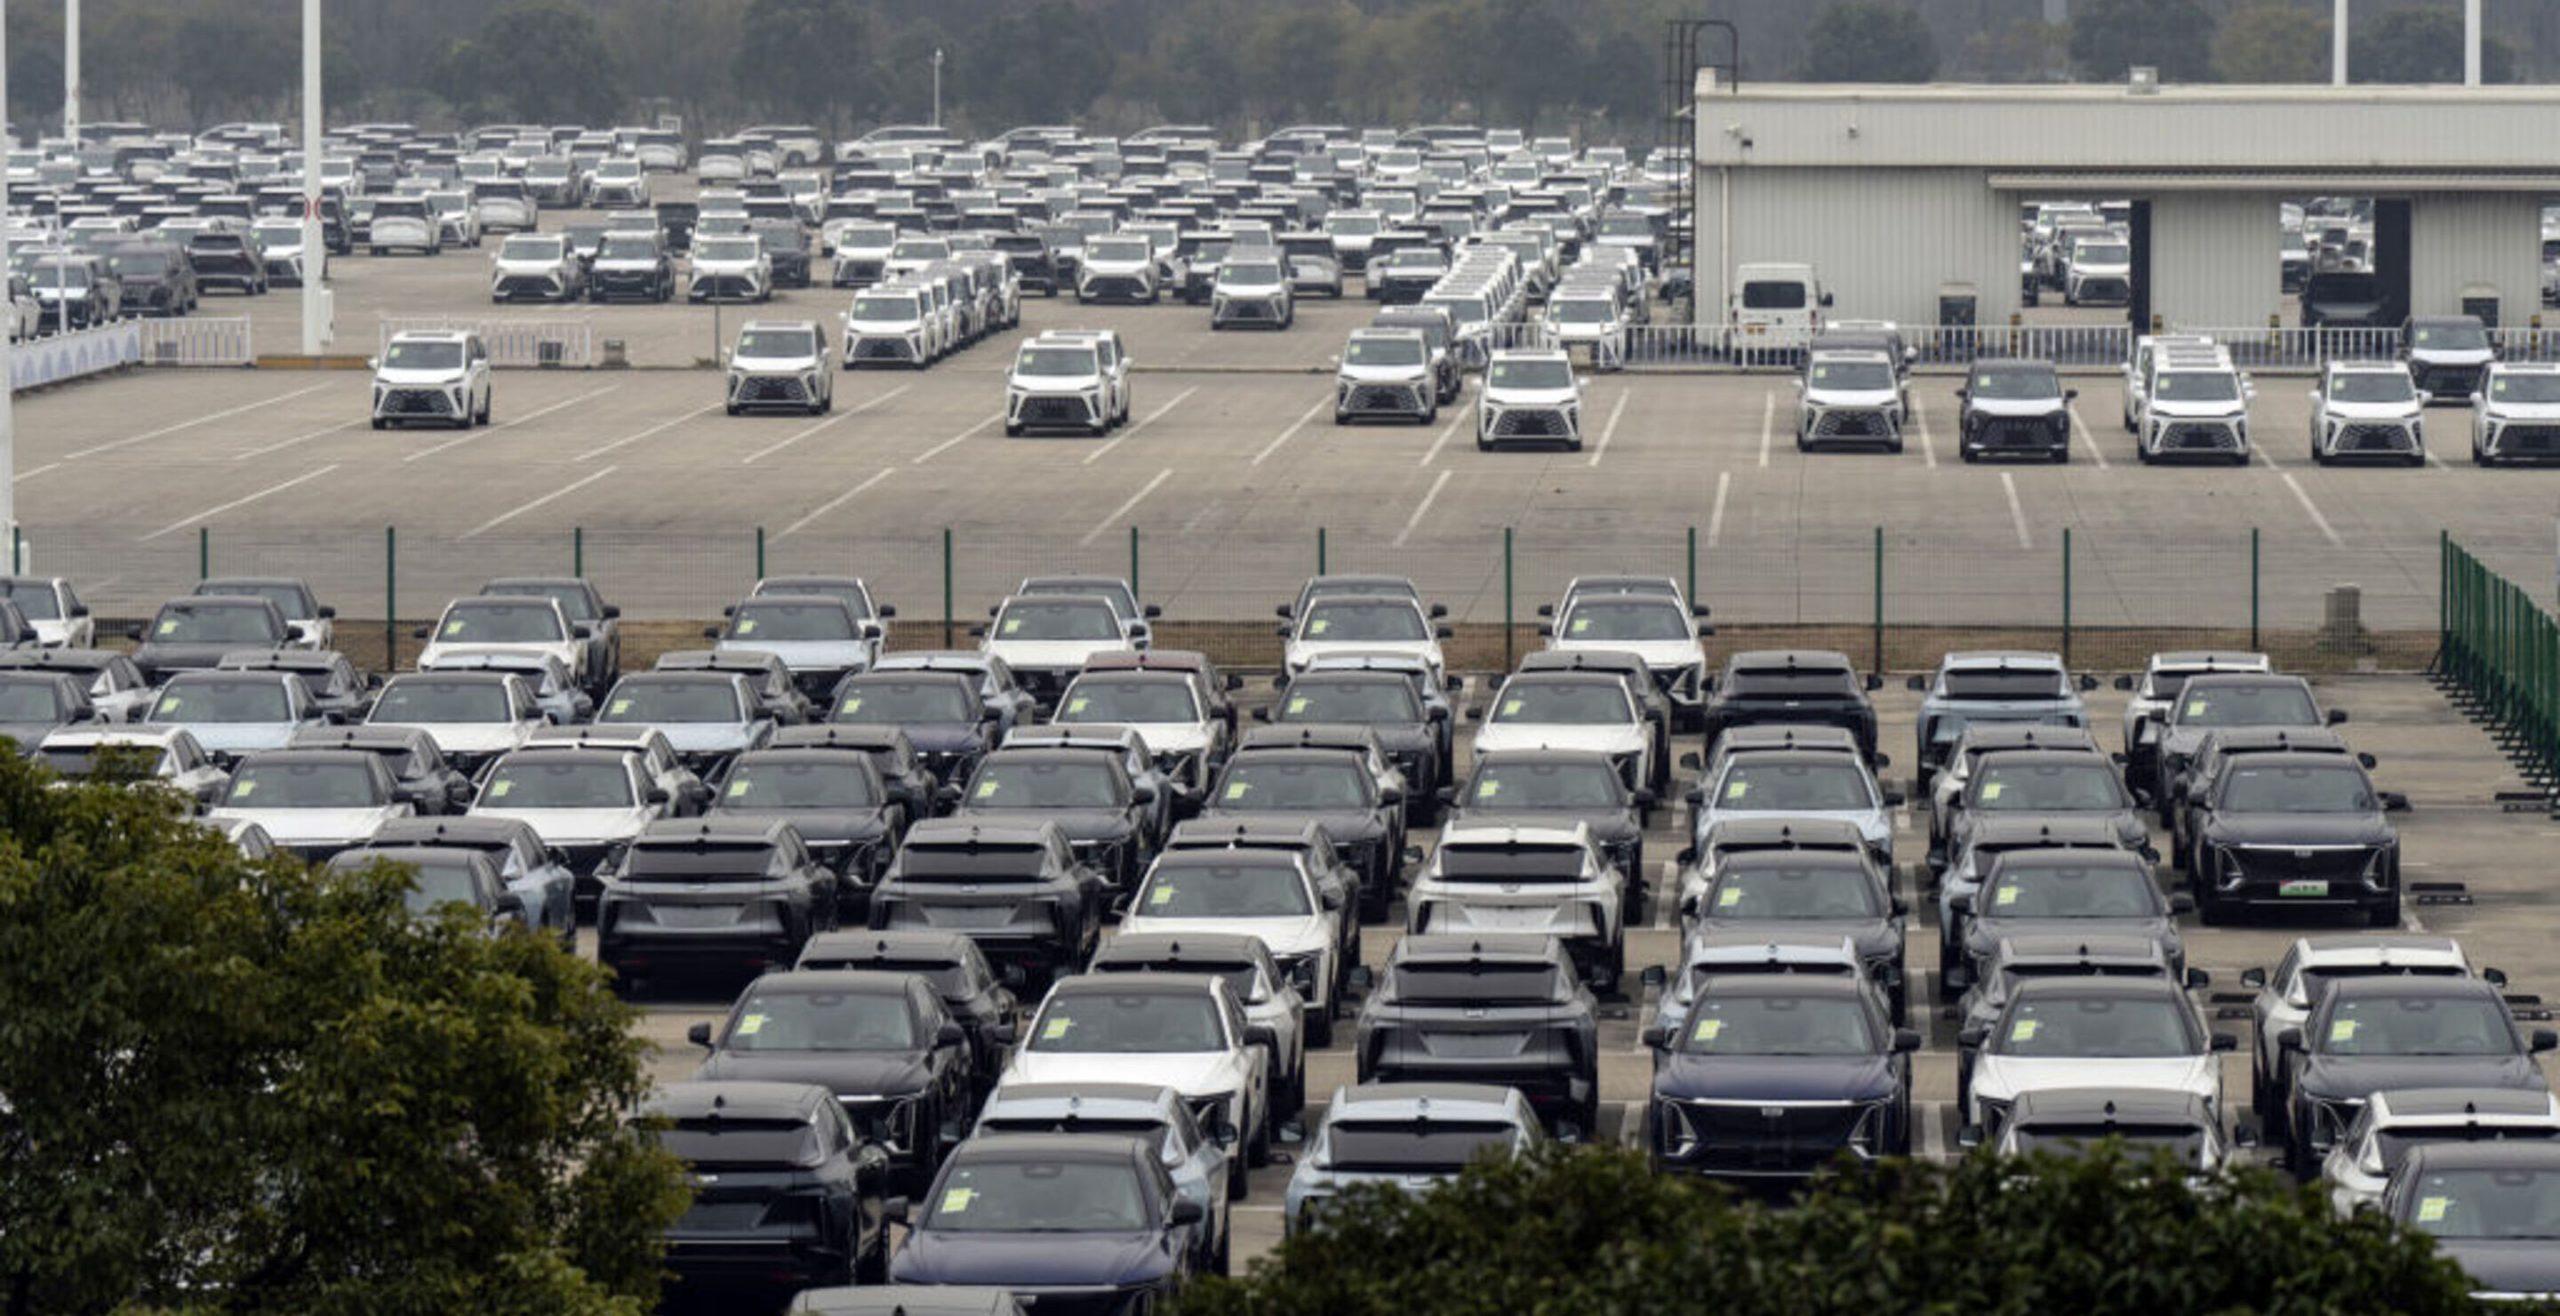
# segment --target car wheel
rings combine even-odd
[[[1310,1048],[1320,1050],[1331,1047],[1334,1037],[1334,1026],[1333,1009],[1329,1008],[1310,1012],[1307,1018],[1307,1043]],[[1303,1087],[1303,1077],[1298,1083]]]
[[[388,421],[380,417],[374,417],[371,422],[372,428],[377,431],[381,431],[388,428]]]
[[[1258,1126],[1248,1144],[1246,1158],[1252,1168],[1264,1168],[1272,1163],[1274,1111],[1265,1110]]]
[[[1228,1167],[1226,1193],[1229,1201],[1243,1201],[1249,1193],[1247,1158],[1240,1147],[1232,1151],[1228,1159]]]
[[[1020,437],[1024,432],[1023,426],[1009,423],[1004,426],[1004,432],[1007,437]]]
[[[2396,899],[2390,905],[2373,907],[2367,911],[2367,919],[2369,926],[2379,929],[2397,929],[2403,921],[2402,911]]]
[[[885,1226],[869,1249],[858,1251],[854,1265],[853,1282],[856,1286],[886,1285],[889,1277],[889,1251]]]

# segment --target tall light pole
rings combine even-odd
[[[2348,0],[2334,0],[2332,31],[2332,84],[2342,88],[2348,84]]]
[[[13,574],[24,566],[17,551],[18,539],[14,500],[14,334],[0,334],[0,536],[5,536],[10,546],[9,565]],[[5,0],[0,0],[0,148],[15,148],[15,134],[6,129],[6,77]],[[6,218],[0,216],[0,270],[8,267]],[[5,195],[5,184],[0,184],[0,195]]]
[[[63,111],[64,135],[76,149],[80,143],[80,75],[81,35],[80,0],[65,0],[64,106]]]
[[[324,301],[323,274],[328,262],[320,215],[321,184],[323,153],[321,0],[303,0],[303,186],[301,310],[302,318],[302,351],[305,356],[318,357],[324,344]]]
[[[935,48],[932,59],[932,87],[933,93],[930,125],[937,128],[941,126],[941,85],[944,54],[942,48]]]
[[[2464,45],[2465,71],[2464,84],[2469,87],[2478,87],[2482,80],[2482,23],[2481,0],[2465,0],[2464,15]]]

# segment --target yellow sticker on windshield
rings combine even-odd
[[[2019,889],[2014,886],[2004,886],[1998,891],[1995,901],[1995,905],[2004,907],[2016,904],[2019,894]]]
[[[1020,630],[1022,622],[1017,618],[1008,618],[1002,623],[1001,632],[1008,635],[1016,633]]]
[[[1574,618],[1570,624],[1569,629],[1572,634],[1579,634],[1586,632],[1590,626],[1589,618]]]
[[[1720,891],[1717,902],[1719,907],[1731,907],[1739,904],[1743,893],[1738,887],[1728,887]]]
[[[1980,797],[1985,801],[1997,800],[2004,793],[2004,783],[1992,782],[1984,785]]]
[[[2329,1041],[2333,1043],[2343,1043],[2352,1041],[2357,1033],[2359,1021],[2351,1019],[2333,1020]]]
[[[2445,1197],[2428,1197],[2421,1200],[2415,1219],[2420,1223],[2439,1223],[2444,1220],[2450,1205],[2450,1199]]]
[[[244,798],[254,793],[259,783],[253,780],[238,782],[233,792],[233,798]]]
[[[942,1211],[955,1214],[966,1213],[974,1199],[975,1190],[968,1188],[953,1188],[946,1190],[941,1207]]]
[[[1089,705],[1089,699],[1085,697],[1078,697],[1068,701],[1066,711],[1070,714],[1082,714]]]
[[[1499,794],[1500,782],[1496,780],[1487,780],[1479,784],[1477,791],[1478,799],[1490,799]]]
[[[490,790],[491,798],[504,798],[510,793],[514,785],[512,781],[502,780],[493,784]]]
[[[853,714],[858,712],[863,702],[860,697],[846,699],[840,711],[845,714]]]
[[[1287,703],[1286,712],[1291,715],[1303,713],[1311,702],[1307,697],[1299,696],[1290,698]]]
[[[1329,629],[1330,624],[1329,620],[1319,618],[1309,621],[1306,632],[1311,635],[1322,635]]]
[[[1693,1040],[1700,1042],[1711,1042],[1717,1039],[1720,1034],[1723,1022],[1721,1019],[1707,1018],[1697,1021],[1693,1031]]]
[[[447,622],[444,628],[444,634],[449,637],[461,635],[465,629],[466,624],[464,620],[457,619]]]
[[[156,711],[161,714],[175,713],[182,706],[182,699],[178,696],[168,696],[160,700]]]
[[[1163,906],[1171,903],[1176,894],[1176,888],[1166,885],[1161,885],[1152,888],[1149,902],[1151,906]]]
[[[2029,1042],[2035,1037],[2040,1026],[2040,1021],[2033,1019],[2024,1019],[2014,1022],[2011,1034],[2011,1042]]]
[[[735,1030],[737,1036],[755,1036],[760,1032],[768,1016],[761,1014],[748,1014],[742,1017]]]
[[[732,798],[741,797],[748,793],[751,784],[745,780],[738,780],[730,783],[727,790],[728,796]]]
[[[179,620],[163,620],[159,625],[158,633],[164,636],[176,633],[180,626]]]
[[[1748,781],[1734,781],[1729,783],[1726,792],[1726,799],[1731,800],[1740,800],[1746,798],[1749,785]]]
[[[2190,700],[2186,706],[2186,717],[2198,717],[2204,715],[2208,706],[2207,701],[2201,700]]]
[[[1518,715],[1525,706],[1525,701],[1518,699],[1505,700],[1502,706],[1501,716],[1510,717]]]
[[[980,782],[976,790],[976,797],[981,799],[992,798],[998,793],[1001,783],[995,780],[989,780]]]
[[[1053,1017],[1045,1021],[1042,1033],[1042,1040],[1055,1041],[1064,1039],[1074,1026],[1074,1020],[1066,1017]]]
[[[632,700],[626,698],[611,701],[608,712],[612,716],[620,716],[626,714],[632,704]]]
[[[1234,782],[1227,786],[1225,792],[1225,798],[1229,800],[1240,800],[1244,798],[1251,788],[1251,784],[1246,782]]]
[[[756,630],[757,622],[753,619],[740,619],[735,626],[735,633],[741,636],[751,634]]]

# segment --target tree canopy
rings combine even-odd
[[[1828,7],[1810,30],[1804,76],[1807,81],[1920,83],[1930,81],[1937,72],[1939,58],[1934,36],[1919,15],[1904,5],[1871,0],[1843,0]]]
[[[2155,67],[2165,82],[2207,81],[2211,75],[2210,55],[2215,26],[2200,0],[2084,0],[2072,7],[2068,45],[2075,73],[2085,81],[2123,82],[2132,67]]]
[[[57,789],[47,771],[0,753],[0,1221],[0,1310],[15,1316],[80,1316],[123,1309],[324,1313],[643,1313],[655,1302],[661,1233],[688,1200],[682,1166],[625,1123],[645,1084],[629,1009],[612,996],[601,972],[542,936],[491,933],[460,908],[423,921],[408,914],[405,870],[327,877],[286,856],[251,864],[217,832],[187,823],[166,794],[104,783]]]
[[[2463,17],[2454,9],[2400,9],[2367,21],[2353,21],[2349,27],[2349,79],[2356,83],[2460,83],[2464,77]],[[2515,80],[2514,50],[2496,37],[2484,37],[2482,44],[2482,80],[2491,84]]]

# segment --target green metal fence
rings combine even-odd
[[[2560,623],[2524,588],[2494,571],[2448,535],[2441,538],[2440,639],[2435,673],[2456,686],[2468,710],[2488,724],[2534,786],[2549,792],[2560,780],[2560,672]]]

